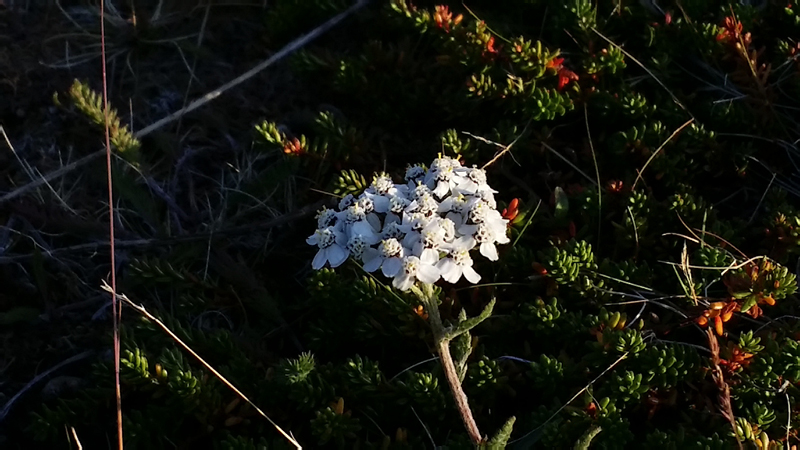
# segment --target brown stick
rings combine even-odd
[[[474,418],[468,403],[468,399],[462,388],[460,380],[451,355],[449,345],[450,341],[446,339],[437,339],[437,348],[444,373],[446,378],[460,415],[472,442],[477,445],[483,442],[483,439]]]
[[[443,370],[460,415],[472,442],[476,445],[482,444],[483,439],[469,406],[468,399],[463,390],[449,347],[450,339],[447,335],[439,313],[437,301],[432,292],[432,286],[424,286],[422,292],[417,294],[424,303],[427,310],[437,349]]]

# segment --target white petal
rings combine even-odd
[[[483,242],[480,247],[480,253],[488,259],[492,261],[495,261],[499,259],[496,248],[493,243]]]
[[[385,213],[389,210],[390,204],[390,199],[384,196],[374,196],[372,199],[374,203],[374,208],[375,212],[381,213]]]
[[[458,230],[459,234],[460,234],[464,236],[471,236],[475,234],[478,230],[478,225],[462,225]]]
[[[439,181],[435,189],[433,190],[433,194],[440,198],[447,194],[450,190],[450,187],[448,183]]]
[[[370,224],[375,232],[378,232],[381,228],[380,218],[375,213],[371,213],[366,216],[366,221]]]
[[[463,275],[468,281],[474,284],[478,283],[480,281],[481,277],[472,267],[468,266],[462,266]]]
[[[403,239],[402,245],[406,248],[412,249],[415,245],[420,239],[420,234],[416,232],[411,232],[407,234],[406,235]]]
[[[416,211],[419,207],[419,202],[418,204],[417,200],[414,200],[405,208],[404,212],[406,213],[410,213]]]
[[[318,239],[317,233],[316,232],[310,236],[306,239],[306,242],[310,245],[317,245]]]
[[[471,250],[476,246],[476,240],[471,236],[462,236],[455,241],[453,246],[457,249],[462,249],[467,251]]]
[[[377,255],[367,260],[365,257],[365,261],[363,269],[368,272],[373,272],[378,269],[381,265],[383,261],[381,257]]]
[[[400,276],[393,278],[393,286],[398,289],[404,291],[409,290],[414,283],[414,278],[409,276],[404,273]]]
[[[402,268],[402,263],[401,259],[396,257],[385,259],[381,267],[383,273],[387,277],[394,277]]]
[[[337,245],[332,245],[326,249],[327,254],[327,258],[330,262],[332,268],[337,267],[346,261],[349,255],[343,248]]]
[[[319,270],[324,266],[327,261],[327,255],[325,249],[320,249],[316,254],[312,262],[312,268],[315,270]]]
[[[459,190],[464,194],[474,195],[477,192],[478,186],[477,184],[468,178],[466,178],[459,186]]]
[[[441,273],[442,278],[451,283],[456,283],[461,276],[461,272],[458,265],[450,258],[445,258],[438,263],[437,266]]]
[[[439,255],[437,251],[432,249],[425,249],[419,257],[420,261],[424,265],[431,265],[436,264],[439,260]]]
[[[375,230],[369,222],[361,220],[363,221],[354,222],[350,228],[351,235],[362,235],[369,244],[372,245],[380,242],[380,237],[376,234]]]
[[[438,270],[433,265],[420,264],[417,270],[417,278],[421,281],[425,283],[434,283],[440,278],[440,274]]]
[[[493,221],[502,222],[506,222],[506,218],[504,220],[500,212],[494,209],[490,209],[487,211],[487,215],[486,222],[495,222]],[[505,225],[505,223],[502,224]]]
[[[461,227],[464,222],[464,216],[458,213],[452,212],[448,212],[445,217],[453,221],[455,225],[457,230]],[[462,233],[459,231],[460,235],[465,233]]]
[[[333,231],[335,238],[335,242],[341,246],[342,246],[346,245],[349,239],[346,233],[341,230],[335,229],[334,227]]]
[[[448,198],[442,201],[439,206],[437,212],[441,213],[444,212],[450,211],[452,209],[452,205],[454,201],[454,197],[448,197]]]
[[[368,261],[374,258],[379,258],[380,253],[377,249],[369,247],[365,249],[364,250],[361,260],[364,262]]]
[[[510,242],[510,238],[506,235],[505,230],[501,233],[497,233],[495,239],[497,243],[502,244],[506,244]]]
[[[428,264],[436,264],[439,260],[439,253],[437,250],[428,248],[421,251],[420,254],[420,259],[423,263]]]

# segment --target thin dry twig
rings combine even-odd
[[[580,390],[539,426],[514,441],[508,443],[510,444],[525,439],[526,437],[542,428],[558,415],[559,413],[576,399],[584,392],[628,356],[630,352],[628,350],[590,382]]]
[[[105,144],[107,179],[109,219],[110,267],[112,292],[116,292],[115,236],[112,167],[112,157],[110,139],[110,125],[106,60],[105,25],[105,0],[100,1],[100,32],[103,99]],[[120,369],[120,346],[119,323],[121,319],[121,309],[116,300],[116,296],[112,296],[113,349],[114,353],[116,409],[117,435],[117,446],[119,450],[123,450],[124,446],[123,435]]]
[[[496,155],[488,162],[481,168],[484,170],[499,159],[506,153],[510,151],[513,146],[524,136],[531,122],[530,120],[529,120],[522,132],[509,144],[506,146]]]
[[[226,91],[244,82],[312,41],[367,4],[370,0],[359,0],[355,4],[343,12],[337,15],[310,32],[296,39],[252,69],[217,89],[210,92],[178,111],[134,133],[135,138],[140,139],[194,110],[219,97]],[[33,190],[40,186],[65,175],[97,159],[105,154],[105,149],[99,150],[43,176],[39,179],[22,186],[0,197],[0,206]]]
[[[175,341],[180,346],[191,355],[224,384],[257,411],[263,417],[286,439],[298,449],[302,449],[301,445],[270,418],[243,393],[231,383],[184,342],[161,321],[150,313],[142,306],[138,305],[133,302],[123,294],[116,294],[108,284],[103,281],[102,288],[130,306],[135,310],[157,325]]]
[[[669,142],[682,130],[693,122],[694,122],[694,117],[686,122],[673,132],[651,155],[648,159],[645,164],[639,172],[633,184],[632,185],[631,190],[635,189],[636,185],[641,178],[644,171],[655,157],[656,157],[665,146]]]
[[[209,2],[206,7],[197,40],[195,44],[197,48],[201,48],[211,8],[213,2]],[[192,85],[192,81],[196,78],[195,74],[198,58],[196,54],[189,69],[190,75],[184,95],[182,109],[185,108],[189,95],[190,90]],[[175,133],[179,135],[182,122],[182,115],[178,121]]]
[[[596,181],[590,177],[584,172],[580,169],[574,164],[545,142],[541,142],[541,145],[569,165],[580,174],[596,187],[600,188],[599,187]]]
[[[713,237],[719,240],[740,254],[743,258],[747,258],[747,255],[731,243],[720,236],[712,232],[706,230],[702,230],[695,228],[693,229],[701,234],[705,234]]]
[[[620,50],[624,55],[628,57],[644,70],[671,96],[672,100],[694,120],[694,116],[690,112],[677,97],[675,94],[670,91],[667,87],[654,73],[619,45],[607,38],[596,29],[592,28],[593,31],[604,40]]]

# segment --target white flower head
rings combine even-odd
[[[423,255],[426,253],[430,253],[438,260],[439,251],[445,243],[445,238],[446,230],[441,224],[441,219],[430,219],[419,233],[413,233],[404,240],[403,244],[412,249],[412,254],[417,255]]]
[[[448,243],[453,242],[456,236],[456,225],[454,221],[449,218],[445,217],[439,221],[441,227],[443,242]]]
[[[437,268],[440,270],[442,278],[451,283],[457,283],[462,276],[472,283],[477,283],[481,278],[479,274],[472,268],[473,262],[469,254],[469,250],[474,247],[475,243],[473,239],[469,237],[462,237],[453,245],[447,257],[440,260],[437,264]]]
[[[373,272],[381,267],[383,274],[387,277],[394,277],[402,267],[402,262],[405,252],[404,248],[397,239],[393,238],[383,240],[379,246],[376,254],[372,255],[370,259],[364,261],[364,270],[368,272]]]
[[[417,182],[422,180],[426,173],[426,169],[422,165],[416,164],[418,165],[409,166],[405,174],[405,179],[407,183],[413,183],[412,186],[416,186]]]
[[[471,168],[461,168],[457,170],[458,174],[461,175],[455,190],[466,195],[476,195],[481,196],[483,192],[496,193],[488,184],[485,170],[477,167],[473,167]]]
[[[430,193],[424,193],[417,199],[411,202],[406,208],[405,212],[410,213],[418,213],[427,217],[434,215],[438,210],[440,205]]]
[[[390,206],[389,211],[398,215],[402,213],[408,206],[412,202],[408,198],[399,196],[393,196],[389,198]]]
[[[431,195],[432,191],[427,185],[422,183],[418,183],[414,188],[410,196],[409,200],[415,201],[426,195]]]
[[[455,188],[461,183],[461,177],[456,170],[461,167],[461,163],[456,159],[444,156],[434,160],[428,172],[425,177],[425,184],[432,189],[433,194],[439,198],[443,198],[449,194]]]
[[[359,261],[363,260],[364,255],[366,250],[370,248],[369,244],[365,238],[359,234],[355,234],[357,235],[352,235],[346,245],[346,248],[349,252],[352,257]]]
[[[409,289],[418,280],[424,283],[435,283],[440,277],[439,269],[435,265],[437,261],[424,255],[421,258],[413,255],[403,258],[402,267],[398,275],[393,279],[393,286],[398,289],[405,291]]]
[[[497,228],[494,223],[481,223],[479,224],[470,226],[474,231],[473,235],[475,240],[480,245],[480,252],[483,256],[492,261],[496,261],[499,257],[494,243],[508,243],[510,240],[505,233],[505,229],[498,233]]]
[[[370,197],[366,196],[360,196],[356,202],[356,204],[362,208],[367,214],[371,213],[375,210],[375,206],[374,202]]]
[[[366,220],[366,215],[367,213],[364,207],[358,202],[353,204],[344,210],[342,216],[343,221],[347,224],[352,224],[356,222]]]
[[[392,206],[392,199],[403,198],[403,194],[407,191],[407,186],[401,185],[395,185],[387,174],[383,173],[374,177],[372,184],[368,187],[362,197],[368,199],[373,203],[373,210],[378,213],[385,213],[391,210]]]
[[[316,216],[317,222],[318,220],[317,228],[321,229],[326,228],[330,226],[334,226],[338,220],[337,213],[335,210],[323,207],[323,209],[319,211]]]
[[[341,199],[338,205],[338,208],[340,211],[345,209],[350,206],[354,203],[356,199],[355,198],[352,194],[347,194],[346,196]]]
[[[392,193],[392,191],[397,189],[394,184],[390,177],[387,174],[383,173],[375,176],[372,183],[367,190],[368,192],[380,195],[384,195]]]
[[[403,230],[400,223],[394,221],[392,222],[388,222],[384,227],[381,234],[384,239],[393,238],[400,240],[404,237],[406,233]]]
[[[347,259],[349,252],[344,248],[345,240],[344,235],[332,227],[327,227],[322,229],[317,229],[314,234],[307,238],[306,242],[311,245],[317,245],[319,249],[312,262],[312,268],[317,270],[325,266],[329,262],[332,268],[338,267]]]
[[[485,171],[475,167],[463,167],[458,159],[440,155],[427,170],[422,164],[407,167],[404,182],[395,184],[386,173],[377,174],[368,188],[358,196],[348,195],[341,199],[337,209],[324,208],[316,214],[317,230],[306,242],[319,248],[311,264],[315,270],[328,265],[336,268],[350,256],[363,263],[364,269],[369,272],[380,270],[398,289],[407,290],[416,282],[433,283],[442,278],[451,283],[464,279],[472,283],[479,282],[480,276],[473,268],[473,261],[470,252],[477,248],[482,255],[491,260],[498,260],[496,244],[508,243],[507,222],[497,210],[493,189],[488,185]]]
[[[469,207],[468,218],[472,223],[477,224],[485,222],[489,217],[492,209],[489,205],[478,198],[474,198],[470,203],[471,203]]]

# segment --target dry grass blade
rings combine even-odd
[[[697,295],[695,289],[695,285],[690,268],[687,247],[686,243],[684,241],[683,249],[681,255],[681,263],[680,267],[685,277],[691,299],[696,307],[699,304]]]
[[[596,181],[589,176],[568,159],[553,148],[544,142],[541,142],[541,145],[546,149],[552,153],[566,163],[580,174],[592,184],[599,188]]]
[[[586,103],[584,103],[584,116],[588,142],[593,160],[598,190],[597,194],[598,202],[598,228],[597,233],[598,241],[595,248],[595,252],[599,252],[601,238],[602,222],[602,192],[601,181],[595,148],[594,148],[588,117],[588,108]]]
[[[481,168],[484,170],[499,159],[506,153],[510,151],[513,146],[524,136],[527,131],[529,125],[530,125],[531,121],[529,120],[522,132],[509,144],[506,146],[496,155],[488,162]],[[492,144],[498,145],[496,142]],[[485,141],[492,142],[487,140]]]
[[[100,28],[101,32],[100,41],[103,99],[105,150],[106,156],[107,191],[109,218],[110,267],[112,294],[116,291],[115,232],[115,222],[112,173],[112,157],[110,135],[110,123],[106,58],[105,25],[105,0],[100,1]],[[117,446],[119,450],[124,450],[123,424],[120,373],[120,344],[119,325],[121,318],[121,307],[117,301],[116,296],[112,295],[113,348],[114,352],[116,412],[117,430]]]
[[[115,294],[115,297],[124,302],[151,321],[157,325],[175,341],[180,346],[189,353],[224,384],[257,411],[263,417],[286,439],[298,449],[302,448],[298,442],[269,417],[245,395],[222,375],[186,344],[176,335],[161,321],[150,313],[143,307],[134,303],[123,294]],[[114,294],[114,292],[108,284],[104,282],[102,288],[108,292]]]
[[[75,441],[77,450],[82,450],[83,448],[80,440],[74,427],[70,427],[70,433],[72,438]]]
[[[543,427],[553,419],[565,408],[569,405],[584,392],[601,378],[615,367],[628,356],[630,352],[628,350],[623,354],[601,373],[594,379],[580,390],[545,421],[540,425],[523,436],[509,443],[510,444],[520,441]]]
[[[140,139],[168,124],[173,122],[187,113],[192,111],[221,96],[224,92],[240,84],[301,48],[324,33],[347,17],[367,4],[369,0],[358,0],[356,4],[326,22],[310,32],[296,39],[274,54],[269,58],[252,69],[233,80],[201,97],[182,109],[134,133],[134,137]],[[43,176],[0,197],[0,206],[56,179],[65,175],[105,155],[105,149],[99,150]]]
[[[639,172],[633,184],[632,185],[631,190],[635,189],[636,185],[641,178],[645,170],[651,162],[660,152],[665,146],[669,142],[682,130],[693,122],[694,122],[694,119],[690,119],[673,132],[652,154],[648,159],[645,164]]]

